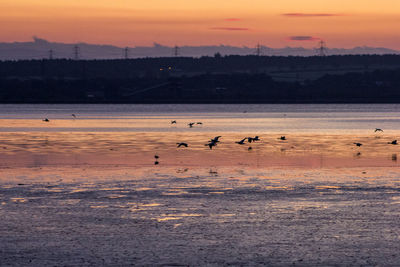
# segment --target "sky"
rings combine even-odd
[[[70,43],[82,42],[123,46],[151,46],[154,42],[166,45],[229,45],[254,47],[258,43],[271,47],[299,46],[308,47],[315,47],[320,40],[324,40],[328,47],[350,48],[356,46],[370,46],[400,49],[400,0],[0,0],[0,42],[29,41],[34,35],[50,41]]]

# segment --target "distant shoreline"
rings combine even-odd
[[[372,100],[358,100],[360,101],[352,100],[322,101],[284,101],[286,100],[278,101],[245,101],[247,102],[239,101],[220,102],[192,101],[142,101],[138,102],[120,101],[99,101],[95,102],[81,101],[70,102],[66,101],[32,101],[28,102],[16,101],[10,102],[0,101],[0,104],[36,104],[38,105],[45,104],[106,104],[114,105],[115,104],[147,104],[151,105],[164,104],[191,104],[195,105],[212,104],[225,104],[229,105],[242,104],[302,104],[400,104],[400,99],[394,100],[389,99],[385,100],[376,99]]]
[[[367,103],[400,103],[400,56],[392,55],[305,57],[225,56],[217,55],[213,57],[191,58],[180,57],[115,60],[44,60],[0,61],[0,103],[55,103],[140,104],[177,104],[181,103],[194,104],[284,104]]]

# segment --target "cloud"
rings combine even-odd
[[[320,40],[320,38],[311,36],[292,36],[288,38],[291,41],[315,41]]]
[[[232,31],[248,31],[251,29],[247,28],[233,27],[213,27],[209,29],[213,30],[217,30]]]
[[[285,13],[280,15],[288,17],[295,17],[293,18],[300,17],[328,17],[341,16],[341,14],[329,13]]]
[[[241,19],[239,18],[227,18],[223,20],[233,22],[237,21],[241,21]]]

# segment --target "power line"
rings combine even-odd
[[[75,45],[74,48],[74,58],[75,60],[79,60],[80,54],[80,50],[79,46]]]
[[[125,47],[124,52],[124,59],[128,59],[129,57],[129,48],[127,47]]]
[[[179,56],[180,52],[179,54],[180,50],[179,52],[179,48],[176,44],[174,48],[173,54],[175,57]]]
[[[262,48],[260,44],[258,43],[256,47],[256,54],[257,56],[261,56],[262,54]]]
[[[325,41],[321,40],[319,43],[319,47],[317,49],[318,56],[326,56],[326,50],[327,50]]]

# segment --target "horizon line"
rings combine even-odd
[[[181,48],[188,47],[196,48],[194,47],[223,47],[246,48],[253,49],[260,45],[261,47],[273,49],[296,48],[301,48],[309,50],[311,49],[315,49],[318,47],[307,48],[303,46],[290,46],[274,47],[268,46],[259,42],[255,43],[254,47],[245,45],[218,44],[196,45],[176,45],[165,45],[154,41],[152,46],[141,45],[137,46],[123,46],[111,44],[103,43],[92,43],[79,41],[77,42],[66,42],[50,41],[46,39],[35,36],[32,36],[32,41],[20,41],[0,42],[1,45],[5,43],[9,44],[18,43],[38,43],[42,42],[52,44],[78,45],[80,44],[85,45],[110,46],[123,49],[128,48],[153,48],[158,46],[161,47],[172,48],[177,47]],[[331,50],[336,49],[340,49],[349,50],[357,48],[363,48],[386,49],[400,52],[400,49],[395,49],[382,46],[355,45],[350,48],[340,47],[331,47],[327,46],[326,49]],[[321,38],[316,40],[316,45],[318,40],[324,40]],[[306,40],[308,44],[311,41]],[[302,39],[297,41],[302,42]]]

